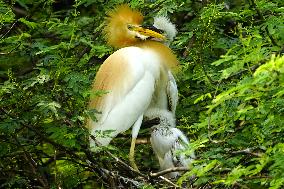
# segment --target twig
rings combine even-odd
[[[15,50],[22,44],[20,42],[16,47],[12,49],[8,52],[3,52],[5,53],[1,52],[0,51],[0,55],[6,55],[10,54]]]
[[[150,137],[146,137],[148,136],[146,134],[145,137],[137,138],[135,142],[136,145],[145,144],[149,144],[150,142]],[[112,140],[114,141],[118,140],[123,141],[129,140],[129,137],[123,136],[118,136],[114,139]],[[123,135],[122,133],[121,135]]]
[[[250,176],[245,178],[247,179],[251,179],[249,180],[258,179],[262,179],[263,178],[267,179],[271,179],[274,177],[272,176],[265,175],[262,175],[258,176]]]
[[[162,175],[164,175],[171,172],[183,171],[187,171],[190,169],[186,167],[172,167],[174,168],[169,168],[159,172],[155,173],[150,173],[150,176],[153,177],[158,177]]]
[[[148,138],[137,138],[136,142],[134,143],[137,144],[149,144],[150,143],[150,139]]]
[[[230,153],[235,154],[244,154],[242,153],[247,154],[253,155],[258,157],[262,157],[262,154],[260,153],[256,153],[252,152],[252,149],[250,148],[248,148],[243,150],[233,151]]]
[[[28,12],[24,10],[14,6],[12,9],[14,9],[12,10],[18,14],[22,14],[20,15],[27,16],[28,14]]]
[[[144,185],[139,182],[135,180],[121,176],[121,175],[116,174],[112,171],[110,171],[104,168],[102,168],[102,171],[109,175],[117,177],[120,179],[122,179],[124,183],[125,182],[127,184],[129,182],[133,184],[134,185],[139,188],[139,187],[143,186],[141,185]]]
[[[57,179],[58,172],[57,161],[57,151],[55,148],[54,153],[54,158],[53,156],[54,160],[54,167],[55,171],[54,176],[54,180],[57,187],[58,188],[60,188],[59,183]]]
[[[173,182],[166,178],[162,176],[159,176],[159,178],[170,184],[176,188],[181,188],[181,187],[173,183]]]
[[[126,168],[133,172],[134,173],[138,175],[148,179],[148,176],[134,169],[130,166],[114,155],[110,152],[106,150],[104,151],[109,155],[116,161],[122,165]],[[90,134],[90,138],[96,143],[96,145],[100,146],[100,145],[96,139],[95,136],[91,135]]]
[[[211,84],[212,85],[217,85],[215,84],[219,81],[216,81],[211,78],[207,72],[206,68],[205,67],[201,58],[200,59],[200,63],[205,76]]]
[[[104,168],[101,168],[101,171],[104,173],[102,174],[104,179],[108,181],[108,182],[111,186],[109,187],[113,188],[117,188],[115,187],[115,183],[113,179],[115,177],[116,177],[113,172],[108,170]]]
[[[194,34],[189,41],[188,44],[185,49],[183,53],[183,57],[187,57],[189,53],[189,51],[192,47],[194,45],[196,38]]]
[[[91,48],[87,46],[88,47],[85,47],[83,51],[78,55],[78,58],[76,63],[78,63],[84,55],[85,54],[89,53],[91,49]]]
[[[16,20],[5,34],[2,35],[0,39],[1,40],[9,33],[18,21],[19,20]]]

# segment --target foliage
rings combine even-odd
[[[148,144],[138,146],[136,158],[142,173],[139,178],[126,167],[121,160],[126,161],[130,144],[130,140],[115,139],[114,145],[91,152],[88,147],[88,131],[84,128],[86,116],[93,116],[95,110],[86,110],[89,96],[99,94],[90,94],[89,89],[98,67],[114,50],[105,45],[102,33],[103,21],[106,12],[124,1],[79,0],[47,1],[15,0],[17,1],[0,1],[0,110],[1,114],[0,133],[0,188],[109,188],[113,187],[168,188],[169,184],[159,180],[155,182],[147,180],[144,176],[151,171],[158,171],[157,162]],[[177,26],[179,33],[171,47],[176,52],[181,64],[181,71],[177,75],[180,97],[177,113],[180,128],[191,138],[191,146],[196,152],[197,158],[194,162],[191,169],[177,180],[178,185],[200,188],[282,188],[284,184],[284,143],[283,139],[284,127],[284,58],[283,54],[284,34],[284,4],[282,0],[230,0],[204,1],[135,0],[127,2],[134,8],[140,9],[145,15],[146,22],[151,23],[151,18],[157,14],[167,14]],[[149,138],[147,130],[140,134]],[[114,186],[114,180],[118,180],[119,185]],[[130,136],[124,133],[121,138]],[[192,149],[187,149],[190,154]]]

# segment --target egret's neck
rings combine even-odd
[[[148,40],[144,41],[142,41],[138,43],[135,44],[135,46],[145,49],[147,49],[151,50],[156,53],[157,53],[160,58],[162,63],[174,72],[177,71],[179,63],[176,57],[173,53],[171,49],[166,45],[160,42]]]

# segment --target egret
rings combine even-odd
[[[104,146],[109,144],[111,140],[120,133],[125,131],[132,127],[132,137],[129,158],[132,167],[138,170],[134,160],[134,151],[136,139],[145,114],[150,109],[155,108],[163,110],[168,110],[174,113],[176,108],[178,92],[173,73],[178,68],[178,62],[175,56],[171,50],[167,45],[175,36],[177,32],[174,25],[164,16],[155,17],[153,26],[149,27],[143,27],[143,17],[141,13],[132,9],[127,5],[120,5],[108,14],[105,29],[106,39],[109,45],[119,49],[105,60],[97,72],[91,91],[106,91],[106,94],[96,97],[91,97],[89,105],[89,109],[95,109],[101,113],[97,115],[97,120],[88,120],[88,127],[91,134],[95,136],[98,143]],[[97,146],[94,141],[90,140],[91,147]]]
[[[195,158],[194,151],[190,151],[190,154],[186,154],[183,152],[187,149],[190,149],[189,142],[188,138],[183,133],[180,129],[176,128],[175,119],[173,113],[166,110],[154,109],[150,109],[145,115],[148,119],[152,119],[159,118],[160,121],[159,124],[153,126],[151,129],[152,130],[150,139],[153,150],[158,160],[160,165],[160,169],[163,170],[176,167],[188,167],[192,162]],[[172,172],[168,174],[167,173],[167,177],[174,178],[180,174],[177,172]]]

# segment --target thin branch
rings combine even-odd
[[[162,176],[159,176],[159,178],[171,185],[175,187],[176,188],[181,188],[181,187],[173,183],[173,182],[166,178]]]
[[[90,52],[91,48],[87,46],[88,47],[85,47],[83,51],[78,55],[77,62],[75,63],[78,63],[84,55]]]
[[[150,139],[148,138],[137,138],[135,144],[149,144],[150,143]]]
[[[2,40],[12,29],[18,21],[17,19],[11,26],[7,32],[1,36],[0,40]]]
[[[117,177],[127,184],[129,182],[136,186],[138,188],[142,186],[143,184],[135,180],[128,178],[122,176],[112,171],[110,171],[104,168],[102,168],[102,171],[109,175],[109,176],[113,176]]]
[[[122,165],[129,170],[138,175],[148,179],[148,176],[138,171],[137,171],[123,161],[114,155],[110,152],[106,150],[104,151],[109,155],[116,161]],[[90,138],[96,143],[96,145],[100,146],[100,145],[96,139],[95,136],[91,135],[90,134]]]
[[[259,175],[261,176],[250,176],[245,178],[247,179],[251,179],[249,180],[258,179],[263,179],[261,178],[269,179],[273,179],[273,176],[263,175]]]
[[[137,138],[135,142],[136,145],[147,144],[151,143],[150,142],[150,137],[147,137],[147,134],[145,137]],[[115,141],[125,141],[129,140],[129,137],[123,136],[117,136],[117,137],[112,140]],[[121,135],[123,135],[122,133]]]
[[[17,7],[14,7],[12,8],[14,12],[17,12],[15,13],[25,16],[29,15],[28,14],[28,12],[24,10]]]
[[[187,171],[190,169],[186,167],[172,167],[174,168],[169,168],[159,172],[155,173],[150,173],[150,176],[153,177],[158,177],[162,175],[164,175],[168,173],[180,171]]]
[[[243,150],[233,151],[230,153],[235,154],[247,154],[259,157],[262,157],[262,155],[263,154],[259,153],[252,152],[252,149],[250,148],[248,148]]]
[[[10,54],[15,50],[22,44],[20,42],[16,47],[12,49],[8,52],[3,52],[5,53],[1,52],[0,51],[0,55],[6,55]]]
[[[187,57],[191,48],[192,48],[196,40],[196,38],[194,34],[190,39],[187,46],[186,47],[183,53],[183,57]]]

